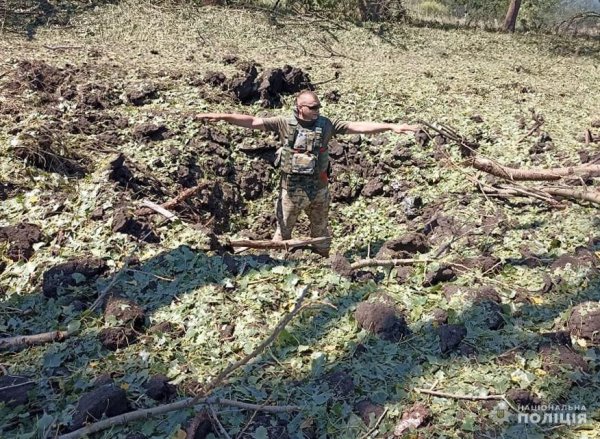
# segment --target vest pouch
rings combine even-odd
[[[296,152],[292,154],[291,167],[291,174],[312,175],[315,170],[317,161],[317,157],[310,153],[306,153]]]

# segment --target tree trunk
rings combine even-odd
[[[519,11],[521,4],[521,0],[511,0],[503,26],[504,31],[510,32],[514,32],[516,25],[516,21]]]

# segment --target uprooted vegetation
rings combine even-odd
[[[532,433],[569,437],[568,427],[517,424],[515,411],[541,404],[585,405],[589,428],[597,427],[599,366],[598,223],[596,197],[600,115],[591,89],[600,82],[594,56],[557,55],[552,46],[586,48],[587,41],[409,28],[387,29],[383,35],[345,24],[327,32],[314,23],[311,32],[270,24],[260,14],[211,8],[174,12],[142,8],[125,1],[74,20],[74,30],[37,28],[39,42],[0,42],[7,56],[0,61],[0,329],[1,333],[0,436],[65,434],[106,417],[179,402],[179,410],[94,433],[98,437],[209,437],[219,435],[219,423],[233,437],[357,437],[371,430],[380,437],[399,437],[411,428],[424,436],[524,437]],[[325,260],[305,249],[234,251],[226,237],[264,240],[272,237],[278,173],[274,163],[279,140],[269,134],[198,122],[193,114],[206,111],[242,112],[259,115],[289,115],[294,92],[311,87],[322,97],[324,114],[349,120],[424,121],[431,125],[416,135],[340,136],[331,143],[333,258]],[[300,297],[292,316],[264,351],[223,377],[218,374],[259,348]],[[502,397],[512,406],[507,424],[495,419]],[[252,405],[215,411],[221,397]],[[308,236],[308,223],[302,218],[296,236]],[[532,181],[518,179],[523,173],[547,179]],[[145,23],[125,36],[134,23]],[[200,38],[190,29],[204,29]]]

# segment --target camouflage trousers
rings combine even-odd
[[[301,188],[281,188],[279,196],[276,202],[276,206],[277,228],[273,240],[286,240],[291,239],[292,231],[301,212],[306,211],[310,222],[310,237],[329,237],[330,233],[328,227],[328,215],[330,203],[330,197],[328,188],[326,187],[311,195]],[[315,246],[317,253],[327,257],[329,250],[329,244],[324,244],[320,246]]]

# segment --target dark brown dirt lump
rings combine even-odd
[[[396,342],[408,333],[408,328],[404,318],[393,306],[379,302],[372,303],[370,302],[361,302],[356,308],[355,317],[360,327],[377,335],[384,340]]]

